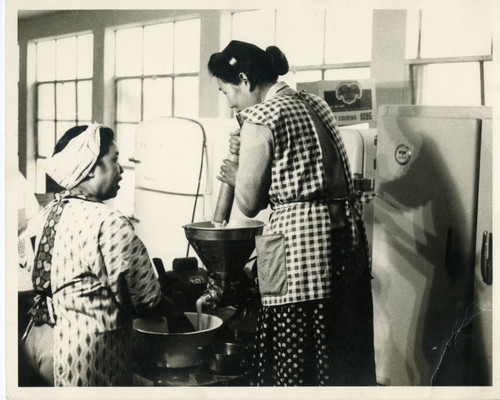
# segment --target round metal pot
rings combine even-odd
[[[235,343],[220,342],[216,343],[213,343],[203,348],[203,352],[204,362],[207,369],[216,374],[225,375],[240,375],[245,371],[247,364],[247,352],[244,347]]]
[[[212,343],[216,331],[222,326],[223,322],[219,317],[207,314],[202,314],[202,326],[206,328],[200,331],[181,333],[168,333],[166,327],[166,319],[153,319],[141,318],[134,320],[133,327],[136,333],[137,341],[137,347],[141,351],[143,360],[148,363],[152,363],[155,367],[170,368],[183,368],[199,366],[201,363],[201,355],[199,349]],[[197,319],[197,314],[193,312],[185,312],[185,314],[192,324],[196,327]]]

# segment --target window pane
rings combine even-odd
[[[67,119],[76,120],[76,101],[75,82],[56,83],[56,103],[57,119]]]
[[[81,79],[84,78],[88,78],[92,77],[93,73],[93,35],[91,34],[84,35],[78,36],[77,49],[77,77]]]
[[[288,10],[280,9],[277,11],[276,32],[276,45],[283,51],[287,58],[290,65],[315,65],[323,63],[324,23],[324,10],[317,10],[301,9],[299,11],[291,6]]]
[[[300,82],[310,82],[317,81],[321,80],[321,71],[317,70],[313,71],[302,71],[294,73],[290,72],[281,79],[286,82],[289,86],[296,89],[296,84]]]
[[[422,66],[423,70],[421,75],[423,79],[422,85],[417,85],[423,88],[423,92],[416,95],[421,105],[450,106],[481,106],[480,91],[479,67],[478,63],[455,63],[453,64],[433,64]]]
[[[77,59],[76,44],[76,37],[68,37],[70,38],[60,39],[56,41],[56,77],[58,80],[71,79],[76,79],[76,63]]]
[[[420,14],[420,10],[416,9],[406,9],[407,16],[406,35],[406,52],[405,57],[408,59],[412,59],[417,58],[418,52],[419,28]]]
[[[484,62],[484,75],[485,97],[485,106],[493,106],[494,90],[493,62]]]
[[[92,81],[78,81],[78,107],[77,112],[78,112],[77,116],[79,121],[86,120],[92,120]]]
[[[176,78],[174,82],[174,116],[194,117],[198,117],[199,113],[199,77],[186,77],[184,78]]]
[[[37,81],[47,81],[55,79],[55,40],[41,42],[37,44]]]
[[[117,120],[121,122],[139,122],[141,119],[141,81],[138,79],[128,79],[126,80],[121,80],[117,82]]]
[[[38,119],[55,119],[55,111],[54,84],[38,84]]]
[[[421,57],[425,58],[430,57],[445,57],[462,56],[487,55],[491,54],[492,20],[492,14],[488,7],[481,7],[472,1],[470,5],[462,4],[458,7],[447,7],[445,13],[437,9],[432,10],[424,9],[422,13],[422,24]]]
[[[275,43],[274,31],[275,21],[275,9],[265,9],[246,12],[238,12],[233,14],[232,23],[232,39],[237,40],[244,41],[252,43],[264,49],[269,46]]]
[[[134,158],[135,150],[135,133],[137,128],[137,124],[124,124],[118,123],[116,127],[116,131],[117,145],[120,153],[119,158],[119,162],[124,166],[129,166],[134,167],[135,165],[128,159]]]
[[[56,143],[66,132],[67,131],[77,125],[74,121],[58,121],[56,125]]]
[[[350,79],[348,80],[359,79],[369,79],[371,74],[371,68],[349,68],[347,69],[337,69],[329,70],[325,71],[325,80],[343,80]]]
[[[199,56],[200,52],[200,19],[194,19],[175,23],[175,34],[174,57],[174,70],[176,73],[191,72],[199,71],[200,67],[200,60]]]
[[[116,47],[115,70],[116,76],[134,76],[142,74],[142,27],[123,29],[116,31]]]
[[[172,78],[160,78],[156,79],[144,79],[144,111],[143,120],[151,119],[163,116],[172,116]]]
[[[173,69],[173,23],[168,23],[164,24],[161,24],[144,27],[144,74],[148,75],[172,73]]]
[[[327,10],[326,17],[325,63],[339,63],[369,61],[371,60],[372,30],[372,17],[373,11],[368,8],[358,8],[354,9],[352,5],[332,10]],[[303,37],[308,37],[305,32]]]
[[[48,121],[40,121],[37,126],[38,130],[37,146],[38,156],[43,157],[50,157],[53,153],[55,142],[55,126],[54,122]]]

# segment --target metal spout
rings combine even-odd
[[[213,309],[221,302],[222,298],[222,289],[219,287],[214,285],[206,290],[202,296],[197,300],[196,305],[200,304],[202,306],[208,306],[209,309]]]
[[[198,317],[197,322],[196,330],[199,331],[203,329],[202,322],[200,316],[202,315],[203,307],[206,306],[211,310],[215,309],[217,305],[221,302],[222,298],[222,291],[220,287],[211,283],[205,292],[200,296],[196,302],[196,308]]]

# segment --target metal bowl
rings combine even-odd
[[[217,343],[213,343],[203,348],[203,354],[205,366],[213,373],[221,375],[241,375],[245,370],[248,362],[247,358],[248,358],[247,350],[241,345],[235,343],[223,342],[219,342]]]
[[[166,319],[155,319],[141,318],[134,320],[133,327],[136,333],[137,341],[137,347],[141,353],[143,361],[156,367],[169,368],[183,368],[199,366],[201,363],[201,356],[199,348],[211,344],[217,330],[222,326],[223,322],[221,318],[207,314],[202,314],[202,326],[206,328],[200,331],[181,333],[169,333],[166,327]],[[185,312],[185,314],[192,324],[196,327],[197,319],[197,314],[193,312]]]
[[[231,220],[225,227],[217,227],[210,221],[199,222],[188,224],[183,226],[187,239],[211,241],[230,241],[253,240],[255,236],[261,234],[265,225],[265,223],[261,221],[247,219],[249,220]]]

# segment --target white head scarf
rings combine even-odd
[[[83,132],[71,140],[69,142],[63,150],[55,154],[45,162],[45,172],[61,186],[67,189],[71,189],[80,183],[86,177],[97,160],[100,150],[100,128],[102,125],[95,122]]]

